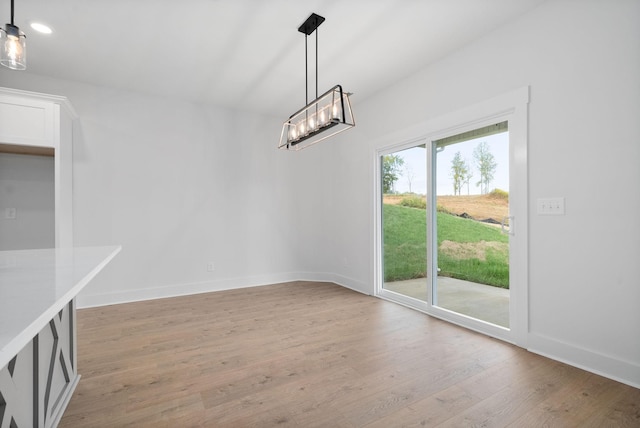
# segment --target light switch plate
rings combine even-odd
[[[5,211],[5,219],[16,219],[17,215],[17,212],[16,208],[6,208]]]
[[[565,215],[565,202],[563,197],[554,197],[552,198],[537,198],[537,213],[540,215]]]

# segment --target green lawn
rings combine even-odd
[[[438,228],[438,266],[442,275],[500,287],[508,288],[508,236],[501,233],[499,228],[449,214],[438,212],[437,216]],[[426,210],[385,204],[383,208],[384,238],[384,271],[385,281],[393,281],[426,277]]]

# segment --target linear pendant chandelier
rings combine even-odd
[[[355,126],[353,115],[349,98],[351,94],[344,92],[341,85],[337,85],[318,97],[318,35],[317,28],[326,19],[313,12],[306,21],[297,30],[305,34],[305,93],[306,105],[288,118],[284,123],[278,148],[289,150],[299,150],[305,148]],[[307,37],[315,31],[316,33],[316,98],[309,103],[308,96],[308,70]]]

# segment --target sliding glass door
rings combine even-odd
[[[529,87],[525,87],[426,122],[410,130],[420,132],[413,140],[391,145],[376,152],[379,198],[376,210],[376,225],[377,295],[474,330],[524,346],[528,339],[528,333],[527,152]]]

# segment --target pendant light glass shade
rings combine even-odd
[[[278,148],[292,150],[300,150],[355,126],[354,120],[348,93],[344,93],[340,85],[337,85],[291,116],[283,125],[280,141]]]
[[[6,24],[5,28],[0,30],[0,64],[14,70],[26,70],[26,36],[17,26],[10,24]]]
[[[0,28],[0,65],[7,67],[14,70],[26,70],[26,35],[14,23],[14,0],[11,0],[10,18],[10,23],[7,23],[4,28]]]

